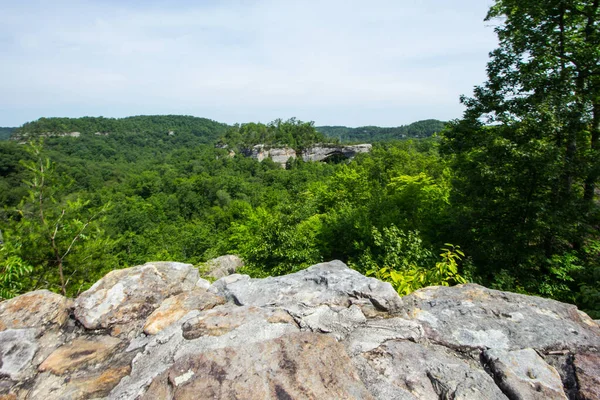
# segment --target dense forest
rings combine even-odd
[[[6,140],[11,136],[13,132],[16,128],[6,127],[0,127],[0,140]]]
[[[342,126],[322,126],[316,127],[317,131],[330,138],[337,139],[342,142],[362,142],[371,143],[375,142],[413,138],[426,138],[442,131],[446,123],[432,118],[428,120],[420,121],[407,125],[396,127],[385,127],[369,126],[353,128]]]
[[[396,141],[382,133],[375,142],[372,152],[335,163],[313,163],[296,160],[285,169],[267,159],[260,162],[223,147],[245,147],[260,143],[305,147],[331,136],[343,141],[364,139],[346,136],[345,130],[327,132],[296,119],[228,126],[202,118],[170,116],[135,117],[118,120],[104,118],[42,119],[24,125],[16,133],[27,145],[14,141],[0,141],[0,228],[4,234],[0,252],[0,296],[7,298],[24,291],[42,287],[75,296],[108,271],[153,260],[176,260],[199,265],[213,257],[229,253],[239,254],[246,262],[243,272],[258,277],[292,272],[323,260],[339,258],[361,272],[390,282],[402,295],[425,285],[448,285],[469,281],[499,289],[545,296],[576,304],[595,318],[600,318],[600,210],[598,199],[600,116],[600,35],[595,27],[600,20],[599,3],[590,1],[540,2],[524,0],[497,0],[487,16],[498,24],[499,47],[490,54],[487,82],[476,88],[473,96],[461,98],[467,110],[462,118],[448,123],[437,136]],[[53,137],[45,133],[81,132],[80,137]]]

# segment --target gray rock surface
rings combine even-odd
[[[151,399],[164,398],[164,393],[170,391],[172,398],[183,399],[213,398],[232,399],[365,399],[372,399],[371,395],[359,378],[342,346],[329,336],[306,333],[294,333],[246,346],[227,347],[181,358],[174,363],[170,368],[154,380],[143,399]]]
[[[493,348],[506,350],[532,348],[545,352],[560,350],[580,351],[590,348],[600,349],[600,329],[588,316],[578,311],[575,306],[547,299],[493,290],[473,284],[451,287],[430,287],[419,290],[403,298],[406,310],[410,318],[421,322],[429,338],[448,347],[478,349]]]
[[[0,399],[190,399],[194,398],[255,399],[600,399],[600,332],[597,324],[573,306],[544,299],[491,290],[475,285],[426,288],[400,299],[389,284],[365,277],[337,260],[285,276],[257,280],[240,274],[226,275],[211,285],[190,265],[170,262],[154,263],[109,273],[74,302],[46,291],[34,292],[0,303]]]
[[[35,339],[38,334],[36,329],[31,328],[29,329],[11,329],[0,332],[0,376],[6,376],[13,380],[22,380],[32,373],[32,361],[39,347]]]
[[[475,360],[464,358],[448,349],[437,346],[429,346],[407,341],[391,340],[374,349],[353,357],[353,364],[358,370],[361,378],[376,399],[473,399],[506,400],[507,398],[497,386],[492,379]]]
[[[262,144],[258,144],[251,149],[245,152],[248,155],[257,160],[261,162],[265,159],[270,158],[274,162],[279,164],[285,169],[286,164],[289,159],[294,159],[297,157],[296,152],[294,149],[286,147],[278,148],[270,148]]]
[[[347,145],[325,144],[317,144],[303,150],[301,156],[304,162],[311,162],[326,161],[334,157],[339,156],[348,159],[354,158],[358,153],[369,153],[372,149],[372,144]],[[273,148],[268,147],[263,144],[258,144],[244,151],[245,155],[250,156],[260,162],[269,157],[274,162],[280,164],[284,169],[288,160],[298,158],[295,150],[289,147]]]
[[[342,146],[344,145],[319,144],[306,149],[302,152],[302,157],[305,162],[312,161],[324,161],[334,156],[342,156],[349,159],[354,158],[357,154],[370,152],[372,148],[372,144],[365,144]]]
[[[189,264],[170,262],[151,262],[144,265],[126,269],[112,271],[79,296],[75,303],[75,317],[88,329],[108,328],[117,325],[127,325],[133,322],[138,322],[154,311],[166,298],[194,288],[199,278],[198,270]],[[115,331],[117,335],[121,332]]]
[[[355,303],[359,308],[375,309],[394,314],[402,312],[402,301],[389,283],[385,283],[373,278],[368,278],[349,268],[343,262],[335,260],[330,262],[318,264],[296,273],[278,277],[271,277],[263,279],[252,279],[248,276],[232,275],[216,281],[209,290],[221,295],[239,305],[268,306],[280,307],[299,317],[313,313],[315,308],[323,305],[348,307]]]
[[[235,273],[240,267],[244,266],[243,260],[239,257],[235,255],[225,255],[210,260],[205,263],[202,267],[204,275],[210,278],[214,279],[218,279]]]
[[[491,349],[484,352],[484,357],[500,388],[511,398],[519,398],[525,400],[567,400],[560,375],[556,369],[545,362],[534,350],[530,349],[507,351]]]

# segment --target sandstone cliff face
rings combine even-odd
[[[573,306],[550,300],[490,290],[474,284],[451,287],[429,287],[400,299],[389,284],[360,275],[337,260],[286,276],[263,279],[234,274],[224,276],[211,285],[200,277],[192,265],[176,263],[153,263],[118,271],[113,271],[73,301],[47,291],[32,292],[0,304],[0,399],[455,399],[600,399],[600,326]]]
[[[372,148],[371,144],[350,145],[318,144],[304,150],[301,155],[302,159],[306,162],[325,161],[333,157],[339,156],[348,159],[354,158],[357,154],[370,152]],[[287,147],[277,148],[268,148],[262,144],[258,144],[244,152],[245,155],[252,157],[260,162],[267,158],[271,158],[272,161],[279,164],[284,168],[288,160],[297,158],[297,154],[295,150]]]

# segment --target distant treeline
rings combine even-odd
[[[177,115],[152,115],[121,118],[90,117],[74,118],[42,118],[25,124],[19,128],[0,128],[0,140],[7,139],[14,133],[18,137],[25,139],[43,134],[51,136],[58,136],[75,132],[82,134],[144,134],[149,136],[166,137],[170,132],[172,136],[192,136],[196,139],[201,138],[204,143],[212,142],[218,140],[233,147],[242,146],[248,147],[257,144],[284,145],[296,148],[305,146],[318,142],[374,142],[414,138],[427,138],[442,130],[446,123],[442,121],[431,119],[397,127],[385,127],[369,126],[354,128],[342,126],[328,126],[314,127],[314,123],[294,120],[276,120],[268,124],[254,123],[236,124],[232,126],[203,118]]]
[[[299,150],[317,143],[327,143],[338,140],[327,137],[316,130],[313,123],[300,121],[294,118],[285,121],[278,119],[267,124],[259,123],[253,123],[237,124],[229,128],[224,136],[219,139],[219,145],[238,150],[247,149],[255,145],[260,144],[272,147],[281,146],[289,147]]]
[[[116,134],[133,133],[166,136],[171,132],[172,136],[183,135],[190,135],[203,138],[205,142],[214,141],[227,129],[227,125],[207,119],[190,116],[172,115],[154,115],[152,116],[135,116],[123,118],[90,117],[74,118],[41,118],[35,121],[26,123],[21,127],[16,129],[16,134],[24,138],[33,135],[49,133],[58,135],[66,133],[77,132],[84,134]]]
[[[10,127],[0,127],[0,140],[7,140],[11,135],[16,128]]]
[[[411,124],[397,127],[385,127],[369,126],[353,128],[342,126],[323,126],[317,127],[315,129],[328,137],[338,139],[343,142],[373,142],[395,140],[409,138],[424,138],[429,137],[443,129],[446,123],[435,119],[430,119],[419,121]]]

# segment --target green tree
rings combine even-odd
[[[594,193],[600,170],[598,143],[600,131],[600,10],[598,0],[497,0],[488,13],[487,19],[500,21],[496,30],[500,45],[492,54],[487,70],[488,81],[475,89],[474,97],[461,99],[467,107],[463,120],[456,121],[445,131],[443,151],[452,157],[455,174],[453,198],[457,220],[458,241],[465,244],[479,266],[485,266],[480,272],[491,279],[499,270],[507,270],[527,291],[538,292],[540,276],[559,276],[557,286],[569,281],[564,275],[555,273],[557,265],[567,266],[568,273],[575,276],[580,270],[567,261],[557,262],[557,257],[567,257],[570,251],[579,251],[589,236],[597,237],[598,207]]]
[[[108,262],[107,250],[113,242],[105,238],[99,224],[109,205],[96,208],[90,206],[90,200],[63,198],[61,191],[68,182],[56,175],[54,165],[43,153],[43,142],[29,143],[32,161],[23,161],[23,165],[29,174],[29,178],[25,183],[28,188],[28,194],[11,214],[8,223],[7,232],[11,239],[11,247],[5,246],[7,271],[12,265],[15,271],[24,270],[32,274],[26,277],[21,274],[23,287],[30,289],[41,287],[57,289],[63,294],[76,292],[84,285],[97,276],[93,272],[100,273],[106,270],[107,265],[91,270],[85,267],[93,263]],[[69,285],[74,286],[73,290],[67,290]]]

